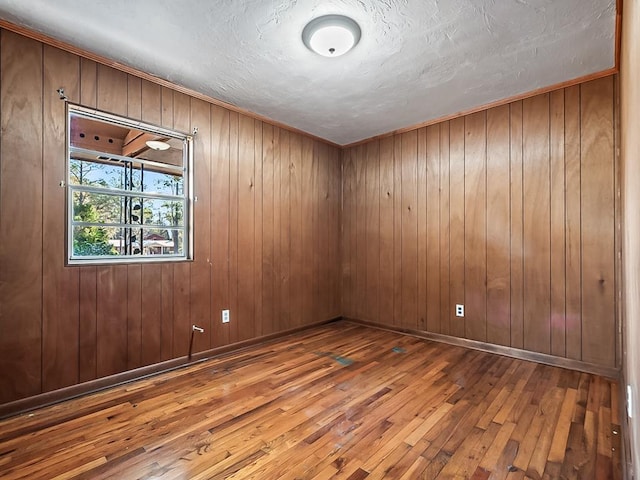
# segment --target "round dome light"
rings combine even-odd
[[[311,50],[320,55],[327,57],[337,57],[346,53],[354,47],[360,39],[361,31],[359,26],[355,21],[348,17],[340,15],[326,15],[311,20],[304,28],[302,34],[302,38],[305,45]]]
[[[163,141],[151,140],[147,141],[146,140],[146,145],[150,148],[154,150],[161,151],[167,150],[171,147],[170,146],[169,144]]]

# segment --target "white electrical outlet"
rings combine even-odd
[[[464,317],[464,305],[462,304],[456,304],[455,312],[457,317]]]
[[[626,391],[627,393],[627,413],[629,418],[632,418],[633,414],[633,400],[632,389],[631,385],[627,385]]]
[[[230,311],[228,310],[222,310],[222,323],[229,323],[230,319]]]

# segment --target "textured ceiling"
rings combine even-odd
[[[172,0],[0,0],[0,17],[125,64],[342,145],[489,103],[494,101],[611,68],[615,63],[615,0],[232,0],[226,1],[196,0],[185,2]],[[307,51],[300,38],[303,27],[311,18],[336,12],[350,16],[360,24],[363,37],[354,50],[338,58],[325,58]]]

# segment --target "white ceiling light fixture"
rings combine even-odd
[[[146,145],[150,148],[154,150],[162,151],[167,150],[171,147],[170,146],[169,144],[163,141],[151,140],[147,141],[146,140]]]
[[[361,33],[359,25],[351,18],[341,15],[325,15],[311,20],[304,28],[302,34],[302,38],[305,45],[311,50],[320,55],[327,57],[337,57],[346,53],[354,47],[360,39]]]

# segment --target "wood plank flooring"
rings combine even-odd
[[[314,479],[557,478],[622,478],[617,384],[604,378],[442,344],[344,322],[337,322],[181,369],[0,421],[0,477],[8,479],[107,479]]]

